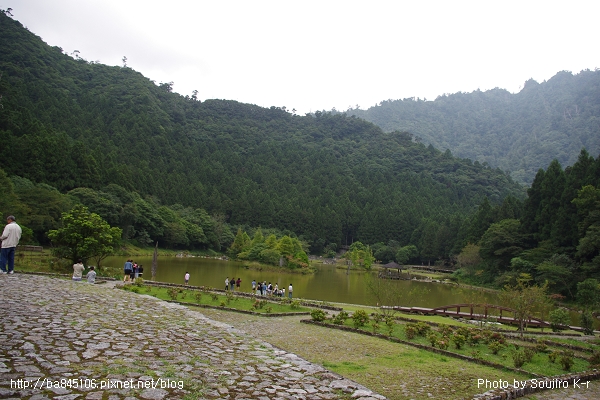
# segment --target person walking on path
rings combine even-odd
[[[293,295],[292,292],[293,294],[293,287],[291,283],[290,284],[288,288],[288,295],[289,299],[292,299]]]
[[[22,231],[21,227],[15,222],[16,220],[14,216],[11,215],[7,217],[7,223],[0,239],[2,241],[0,253],[0,274],[13,274],[14,268],[14,261],[15,249],[21,237]],[[8,272],[6,268],[8,263]]]
[[[78,262],[73,265],[73,273],[72,280],[77,281],[81,281],[84,269],[84,266],[81,259],[79,259]]]

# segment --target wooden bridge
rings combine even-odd
[[[434,308],[412,307],[401,307],[397,306],[391,307],[385,306],[382,308],[388,308],[407,313],[415,313],[427,315],[437,315],[457,318],[455,317],[477,320],[485,320],[492,319],[496,322],[507,324],[518,325],[519,321],[515,317],[516,310],[506,307],[489,304],[480,304],[463,303],[459,304],[452,304]],[[550,327],[550,323],[541,319],[531,316],[530,315],[526,321],[526,326],[545,327]],[[498,310],[499,314],[490,314],[490,310]],[[477,309],[482,309],[484,313],[479,313],[473,312]],[[512,313],[512,317],[505,314]],[[467,311],[460,311],[465,308]],[[579,327],[570,327],[573,329]]]

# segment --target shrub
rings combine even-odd
[[[590,367],[592,368],[596,368],[596,369],[600,367],[600,351],[593,351],[593,353],[591,357],[589,359]]]
[[[466,340],[465,336],[464,336],[460,334],[456,333],[452,336],[452,340],[456,348],[457,349],[461,349],[464,344],[465,344]]]
[[[313,321],[321,322],[325,320],[326,319],[326,315],[324,311],[321,309],[313,309],[310,314]]]
[[[405,330],[405,335],[407,339],[412,340],[417,334],[417,330],[414,324],[409,323],[407,324],[406,324],[404,328]]]
[[[427,337],[432,347],[436,347],[435,346],[439,339],[439,337],[436,333],[432,331]]]
[[[333,323],[338,325],[342,325],[345,324],[346,321],[349,316],[347,312],[342,310],[333,318]]]
[[[363,327],[369,320],[369,315],[363,310],[358,310],[354,312],[352,316],[354,327],[357,328]]]
[[[225,301],[221,301],[220,303],[220,307],[225,307],[226,305]]]
[[[290,302],[290,306],[292,310],[296,310],[300,308],[301,306],[301,304],[299,300],[295,299]]]
[[[526,356],[524,351],[522,350],[517,350],[512,353],[513,364],[515,368],[520,368],[525,364],[526,360]]]
[[[476,359],[480,359],[482,358],[480,350],[472,350],[470,354],[472,358]]]
[[[566,309],[561,308],[557,308],[549,313],[549,317],[551,324],[551,328],[553,332],[557,332],[564,329],[568,326],[570,322],[570,318],[568,313]]]
[[[544,340],[542,339],[538,339],[536,343],[535,348],[536,352],[542,353],[547,351],[548,347],[544,342]]]
[[[452,334],[454,331],[454,329],[449,325],[441,325],[438,330],[441,335],[446,338],[449,338]]]
[[[380,324],[378,322],[374,321],[373,320],[372,326],[371,324],[373,333],[377,333],[380,327]]]
[[[199,302],[200,304],[202,297],[203,293],[200,291],[196,291],[194,294],[194,298],[198,304]]]
[[[272,308],[271,306],[267,306],[266,308],[265,306],[265,311],[266,313],[270,313],[272,312]]]
[[[535,354],[535,350],[529,347],[525,347],[523,351],[525,359],[525,361],[529,363],[533,358],[533,357]]]
[[[135,279],[133,284],[139,287],[142,287],[144,283],[144,282],[143,278],[139,278],[139,277]]]
[[[391,316],[386,316],[385,318],[385,322],[387,329],[388,336],[391,336],[396,325],[396,323],[393,317]]]
[[[493,353],[492,354],[496,355],[501,351],[504,346],[505,345],[497,341],[491,341],[488,345],[489,350]]]
[[[558,351],[553,351],[548,354],[549,361],[552,363],[555,363],[557,359],[560,354]]]
[[[176,300],[178,296],[179,292],[178,288],[177,288],[172,287],[167,289],[167,294],[171,299],[172,300]]]
[[[431,330],[431,326],[427,324],[424,322],[417,322],[416,324],[417,334],[420,336],[426,336]]]
[[[574,355],[573,351],[572,351],[566,350],[568,351],[563,351],[560,357],[559,361],[564,371],[570,371],[571,367],[575,364],[573,359]]]
[[[445,350],[449,347],[449,340],[445,337],[437,341],[437,345],[440,349]]]
[[[211,293],[211,298],[213,301],[217,301],[219,296],[217,296],[219,295],[215,293]]]

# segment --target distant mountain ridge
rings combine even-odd
[[[541,84],[533,80],[527,81],[520,93],[512,94],[502,89],[444,95],[431,102],[417,99],[388,100],[366,110],[348,109],[345,114],[353,115],[374,123],[387,132],[397,130],[410,132],[424,142],[442,150],[449,149],[454,155],[488,164],[509,172],[516,181],[529,185],[540,168],[546,168],[553,159],[557,159],[564,167],[574,164],[583,147],[593,156],[600,154],[600,70],[584,70],[577,74],[563,71]]]

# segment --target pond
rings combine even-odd
[[[368,305],[376,305],[376,301],[369,292],[366,283],[370,273],[376,280],[376,272],[347,271],[330,265],[319,266],[315,274],[302,275],[284,271],[261,271],[245,268],[241,262],[192,257],[180,258],[168,256],[159,256],[156,281],[184,284],[184,273],[190,272],[190,285],[224,288],[225,278],[241,278],[241,291],[250,292],[252,280],[270,282],[286,289],[292,283],[294,290],[294,297],[321,301]],[[403,280],[391,282],[403,291],[416,293],[410,299],[410,304],[402,304],[408,306],[435,307],[465,302],[474,296],[493,303],[496,298],[496,294],[472,289],[458,288],[452,285]],[[144,266],[144,278],[150,280],[152,257],[135,257],[134,261]],[[109,266],[122,268],[126,257],[109,257],[102,264]]]

